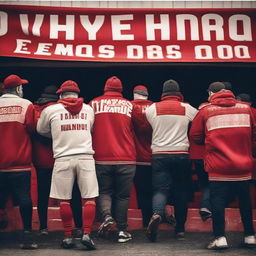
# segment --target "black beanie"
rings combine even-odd
[[[57,102],[59,98],[59,97],[56,93],[56,92],[58,89],[56,86],[52,85],[45,87],[43,93],[41,94],[39,98],[35,103],[36,104],[40,105],[44,105],[51,102]]]
[[[172,80],[168,80],[164,82],[163,87],[162,96],[173,95],[175,95],[180,92],[180,88],[178,83],[174,80],[170,79]]]
[[[58,89],[56,86],[52,85],[45,87],[43,93],[41,94],[41,98],[45,98],[58,99],[59,97],[56,93],[56,92]]]
[[[229,82],[225,82],[227,81],[221,83],[225,84],[224,85],[226,90],[232,90],[232,84]]]
[[[220,91],[225,89],[225,85],[221,82],[214,82],[210,84],[208,88],[208,92],[211,92],[216,93]]]
[[[247,103],[251,103],[252,102],[251,99],[250,95],[245,93],[243,93],[238,95],[237,95],[236,99],[240,101],[247,102]]]

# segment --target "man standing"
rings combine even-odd
[[[33,242],[32,229],[32,205],[30,193],[32,162],[31,148],[30,133],[34,132],[34,108],[31,102],[23,98],[23,90],[22,85],[29,82],[16,75],[11,75],[4,79],[2,95],[0,98],[0,131],[1,137],[0,150],[1,154],[0,161],[0,205],[4,205],[3,200],[7,200],[4,191],[8,190],[7,188],[11,187],[13,194],[17,199],[24,228],[21,247],[23,249],[35,249],[39,246]]]
[[[95,163],[93,157],[94,152],[92,148],[91,131],[94,120],[94,113],[91,107],[83,103],[83,99],[77,97],[80,90],[76,82],[69,80],[64,82],[56,93],[61,95],[58,104],[51,105],[43,110],[37,125],[37,131],[44,136],[52,137],[53,143],[53,150],[55,161],[52,178],[50,197],[55,198],[60,200],[60,213],[64,228],[64,237],[62,244],[62,248],[70,248],[74,247],[72,235],[72,213],[70,205],[70,200],[72,196],[72,190],[75,178],[76,176],[83,202],[83,235],[80,242],[89,249],[95,249],[95,246],[90,236],[92,226],[95,216],[95,199],[98,195],[98,186],[95,168]]]
[[[39,235],[47,235],[48,233],[47,223],[48,217],[48,205],[54,162],[52,147],[52,139],[44,137],[38,134],[34,134],[32,138],[33,158],[33,163],[36,169],[37,179],[37,190],[38,194],[37,207],[40,224]],[[58,94],[55,92],[59,89],[54,85],[50,85],[45,87],[43,92],[34,104],[36,123],[39,119],[42,111],[47,107],[51,105],[56,104],[59,98]],[[76,237],[80,237],[82,234],[82,205],[80,192],[76,181],[75,180],[72,194],[71,205],[74,221],[76,229],[74,231]]]
[[[205,168],[209,175],[210,191],[210,200],[212,208],[213,230],[215,238],[207,247],[209,249],[224,249],[229,247],[225,235],[225,208],[230,193],[238,196],[240,212],[244,228],[244,244],[247,246],[255,246],[256,244],[252,219],[252,212],[249,189],[249,181],[252,175],[253,167],[252,149],[255,144],[255,124],[253,115],[249,105],[237,101],[234,95],[231,91],[225,90],[224,84],[220,82],[213,82],[208,88],[210,104],[201,109],[192,123],[190,134],[191,139],[200,144],[205,144],[206,153],[205,154]]]
[[[198,111],[187,103],[183,103],[183,97],[180,91],[179,84],[173,80],[169,80],[164,83],[161,101],[153,104],[146,110],[146,117],[153,129],[151,150],[152,148],[152,159],[153,201],[153,215],[147,229],[147,236],[151,242],[156,241],[158,227],[164,215],[164,211],[170,189],[173,188],[173,195],[176,223],[175,231],[177,240],[184,240],[185,224],[187,216],[188,190],[190,168],[190,163],[188,154],[189,144],[187,133],[189,124],[193,119]]]
[[[138,85],[133,89],[134,100],[132,101],[133,107],[132,116],[132,120],[135,136],[134,140],[135,142],[136,152],[137,156],[136,161],[136,172],[134,180],[139,208],[140,208],[142,212],[143,222],[143,226],[147,227],[149,222],[152,215],[152,172],[151,163],[152,153],[151,149],[152,129],[146,118],[145,110],[154,102],[148,100],[148,91],[146,87],[142,85]]]
[[[96,168],[99,185],[100,193],[98,202],[100,211],[103,221],[99,229],[99,234],[103,234],[109,230],[113,225],[115,219],[119,233],[118,234],[118,242],[126,242],[132,239],[131,234],[127,232],[127,217],[130,194],[136,167],[136,155],[133,137],[131,116],[133,107],[131,102],[122,97],[122,84],[119,78],[113,76],[106,81],[103,95],[94,99],[90,103],[95,112],[95,121],[93,129],[93,147],[95,151]]]

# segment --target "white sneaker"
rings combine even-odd
[[[227,249],[229,247],[227,243],[226,237],[222,236],[222,237],[215,238],[207,247],[207,249],[216,250],[223,249]]]
[[[131,234],[126,231],[119,231],[118,237],[118,241],[119,243],[123,243],[128,241],[132,239],[132,238]]]
[[[244,245],[247,247],[256,247],[256,240],[255,236],[251,235],[249,236],[245,236],[244,239]]]

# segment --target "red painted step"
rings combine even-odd
[[[195,232],[200,231],[211,231],[211,220],[208,220],[205,222],[202,221],[198,213],[198,209],[190,208],[188,212],[188,217],[186,225],[186,230]],[[240,216],[239,209],[227,208],[226,211],[226,231],[241,231],[243,230]],[[18,207],[7,207],[7,212],[9,223],[8,227],[5,231],[9,231],[18,230],[22,228],[20,215]],[[49,216],[48,226],[50,231],[59,230],[63,229],[61,221],[59,214],[59,207],[49,207],[48,218]],[[141,211],[137,209],[129,209],[129,219],[128,221],[130,230],[141,229],[142,225]],[[33,229],[37,230],[39,228],[39,224],[37,212],[36,207],[34,207],[33,214]],[[160,229],[172,229],[173,227],[168,224],[161,224]],[[254,210],[254,224],[256,221],[256,210]],[[99,223],[95,223],[95,229]]]

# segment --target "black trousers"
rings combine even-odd
[[[31,230],[32,228],[32,204],[30,192],[31,184],[31,173],[28,171],[24,172],[0,172],[0,203],[1,207],[4,207],[7,198],[6,193],[6,191],[11,191],[11,192],[16,199],[19,206],[21,216],[24,230]]]
[[[198,181],[200,192],[201,190],[201,195],[200,208],[206,208],[210,210],[211,210],[210,199],[210,193],[208,177],[208,173],[205,171],[204,166],[204,161],[201,159],[196,159],[194,160],[193,160],[195,168],[195,171],[198,177]]]
[[[152,160],[152,173],[153,195],[152,201],[153,205],[153,212],[162,216],[164,215],[164,211],[167,201],[169,197],[170,190],[172,187],[176,222],[176,226],[175,229],[176,233],[185,231],[185,224],[187,217],[187,211],[190,188],[189,184],[191,179],[190,165],[190,161],[187,154],[169,154],[171,155],[163,154],[153,155]]]
[[[119,230],[123,230],[127,228],[127,218],[129,202],[131,189],[135,173],[136,167],[135,165],[100,165],[96,164],[96,169],[99,186],[99,190],[98,205],[100,213],[103,218],[108,215],[112,215],[115,219]]]
[[[250,195],[250,181],[209,181],[210,187],[210,200],[212,208],[213,232],[215,237],[225,236],[225,208],[227,204],[230,194],[236,195],[239,200],[239,205],[240,213],[242,221],[244,228],[244,235],[254,235],[253,220],[252,213],[252,209]]]
[[[40,229],[44,229],[47,228],[48,212],[48,204],[51,184],[52,174],[52,168],[38,168],[36,169],[37,173],[37,177],[38,195],[38,212],[40,223]],[[79,189],[76,181],[75,180],[72,194],[71,205],[74,220],[76,228],[81,228],[82,226],[82,208],[81,197]]]
[[[151,166],[141,165],[137,165],[136,167],[136,171],[134,179],[134,183],[137,197],[138,205],[142,212],[143,222],[143,227],[147,227],[152,215],[152,168]]]

